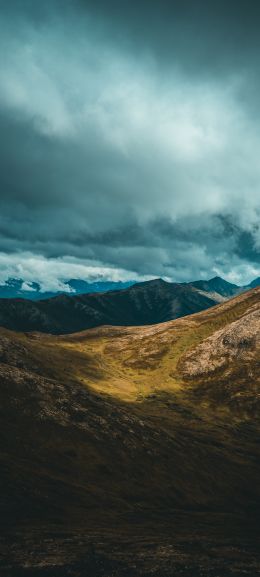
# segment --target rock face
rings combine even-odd
[[[184,374],[190,378],[200,376],[211,375],[220,369],[225,370],[227,375],[231,375],[233,370],[239,365],[243,365],[252,363],[250,367],[253,377],[253,369],[256,368],[257,359],[260,359],[260,311],[257,306],[253,311],[234,321],[222,329],[217,331],[210,337],[205,340],[199,345],[184,357],[182,366]],[[256,378],[260,377],[257,371]]]

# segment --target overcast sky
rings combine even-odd
[[[1,15],[0,36],[0,281],[11,275],[41,281],[46,289],[56,287],[58,282],[67,278],[143,279],[158,276],[177,281],[207,278],[220,274],[229,280],[244,284],[260,274],[260,229],[260,2],[252,0],[80,0],[0,0]]]

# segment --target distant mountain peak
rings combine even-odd
[[[157,278],[151,279],[146,281],[142,281],[134,284],[132,288],[135,287],[157,287],[169,285],[173,284],[159,277]]]
[[[147,283],[155,285],[163,285],[172,284],[167,281],[166,281],[160,277],[156,278],[155,278],[145,282],[147,282]]]
[[[229,282],[227,281],[221,277],[217,275],[216,276],[211,278],[211,279],[208,280],[208,282],[221,282],[225,283]]]
[[[238,287],[238,285],[236,285],[233,283],[231,283],[228,281],[219,276],[212,277],[214,278],[209,279],[208,283],[220,283],[227,286],[227,285],[235,287],[239,288]]]
[[[211,293],[216,293],[223,297],[227,298],[235,295],[240,291],[240,287],[227,281],[220,276],[216,276],[208,280],[200,280],[189,283],[188,284],[200,290]]]

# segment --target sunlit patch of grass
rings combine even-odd
[[[223,304],[198,314],[162,324],[146,327],[105,327],[62,337],[47,335],[16,335],[16,339],[26,347],[31,363],[39,373],[51,379],[72,384],[77,382],[123,400],[132,401],[149,396],[153,391],[185,391],[187,387],[182,371],[182,357],[215,332],[242,316],[259,301],[259,292],[254,290],[251,294],[244,294]]]

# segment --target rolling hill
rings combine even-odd
[[[0,334],[1,446],[1,521],[6,533],[6,554],[1,575],[63,575],[154,575],[158,577],[174,575],[257,575],[260,569],[260,561],[257,555],[257,529],[260,498],[259,434],[260,382],[260,289],[256,288],[200,313],[160,324],[140,327],[100,327],[76,334],[60,336],[33,333],[24,334],[2,329]],[[8,547],[8,537],[12,543],[12,561]]]

